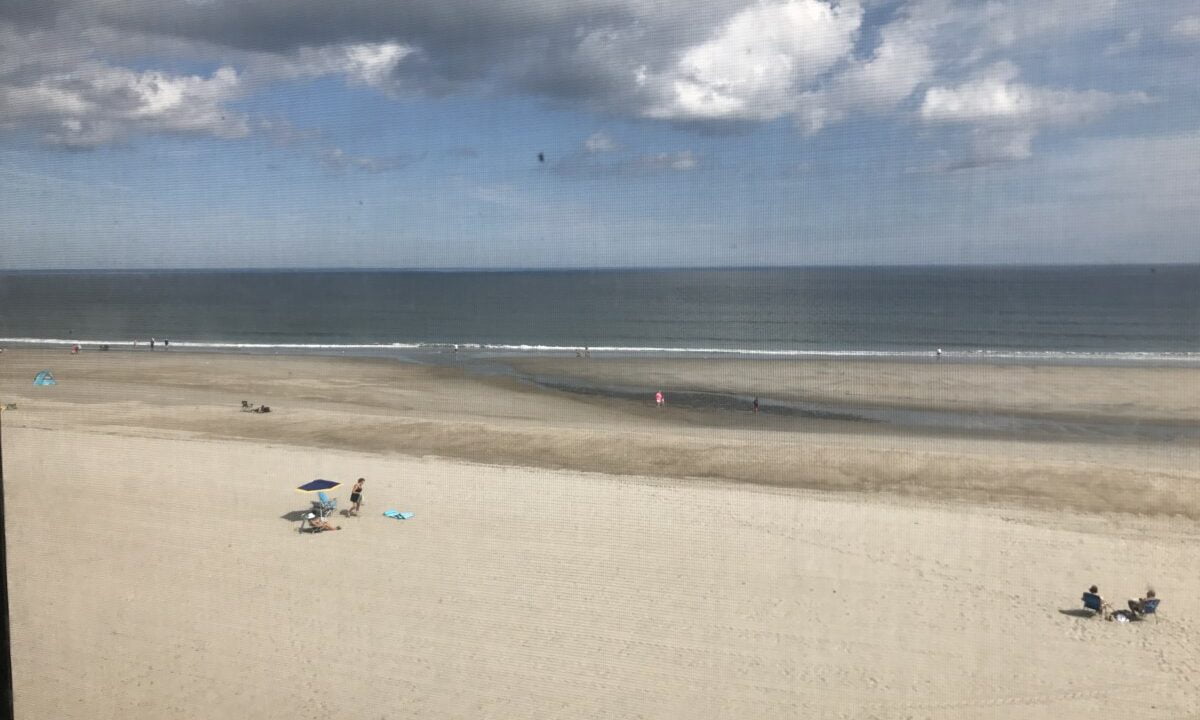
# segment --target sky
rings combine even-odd
[[[0,3],[0,270],[60,268],[512,268],[927,264],[1200,262],[1200,6],[1191,0],[495,0],[338,0],[5,0]]]

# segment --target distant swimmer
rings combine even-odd
[[[655,395],[656,406],[659,408],[663,407],[665,401],[663,393],[661,391],[657,391]]]
[[[545,162],[545,158],[544,153],[540,152],[538,154],[538,160],[541,164]]]

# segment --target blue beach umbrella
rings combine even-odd
[[[340,482],[323,479],[315,479],[296,488],[299,492],[310,493],[325,491],[333,489],[340,486]]]

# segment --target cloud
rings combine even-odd
[[[967,91],[973,69],[1028,47],[1067,48],[1089,33],[1118,35],[1121,6],[1117,0],[988,0],[687,0],[647,3],[642,0],[574,0],[569,3],[517,0],[467,4],[459,0],[409,0],[400,4],[366,0],[241,0],[236,7],[220,0],[95,2],[58,0],[39,9],[0,7],[0,88],[25,105],[42,105],[44,114],[1,112],[0,129],[35,129],[49,141],[86,146],[122,140],[141,132],[191,132],[235,139],[252,128],[223,98],[208,103],[208,121],[185,122],[186,111],[157,123],[117,117],[72,115],[63,111],[82,98],[60,79],[99,66],[137,76],[149,61],[161,60],[165,67],[219,67],[236,74],[236,88],[226,88],[229,99],[247,99],[277,83],[341,76],[349,86],[375,90],[391,97],[460,93],[533,96],[615,118],[647,118],[699,129],[737,130],[786,117],[809,135],[856,117],[915,112],[919,121],[936,123],[937,104]],[[1141,47],[1138,29],[1110,47],[1113,53]],[[1011,83],[1004,92],[1029,88],[1044,105],[1046,90]],[[1176,34],[1185,37],[1198,17],[1176,22]],[[158,70],[167,85],[191,76]],[[205,107],[199,99],[187,99],[193,118]],[[1147,17],[1145,33],[1156,33],[1153,17]]]
[[[638,157],[634,162],[635,167],[649,171],[665,170],[686,171],[695,169],[699,163],[697,157],[690,149],[672,153],[667,152]]]
[[[1171,28],[1171,34],[1175,37],[1187,41],[1200,42],[1200,16],[1191,16],[1180,19]]]
[[[349,84],[375,88],[391,94],[401,87],[398,69],[401,63],[420,54],[415,47],[392,41],[374,43],[353,43],[314,47],[302,47],[283,57],[276,56],[260,57],[253,65],[251,76],[262,83],[280,80],[308,79],[332,75],[344,76]]]
[[[1088,122],[1121,105],[1148,102],[1148,97],[1142,93],[1119,95],[1095,90],[1079,91],[1036,87],[1016,82],[1020,70],[1010,62],[1001,62],[992,66],[979,76],[956,87],[931,87],[926,93],[920,109],[920,118],[929,123],[950,123],[1064,125]]]
[[[577,177],[626,176],[645,175],[672,172],[687,172],[697,169],[700,164],[700,157],[693,151],[689,149],[671,152],[661,152],[641,154],[622,152],[615,148],[601,152],[588,151],[585,146],[584,151],[567,155],[553,165],[554,172],[561,175]]]
[[[243,137],[250,132],[246,117],[224,105],[242,94],[238,73],[231,67],[222,67],[209,76],[172,74],[150,70],[139,72],[98,62],[86,62],[70,70],[45,74],[26,83],[7,78],[0,85],[0,124],[22,124],[39,129],[45,142],[66,147],[87,148],[119,140],[136,131],[200,134],[229,139]]]
[[[1012,63],[1001,62],[993,65],[974,78],[954,87],[931,87],[926,92],[919,111],[920,119],[927,124],[959,125],[971,128],[972,155],[966,160],[953,164],[951,168],[973,167],[1010,160],[1030,158],[1034,136],[1042,127],[1080,125],[1090,122],[1119,107],[1150,102],[1144,93],[1114,94],[1095,90],[1081,91],[1037,87],[1017,82],[1019,71]]]
[[[936,66],[930,49],[925,42],[926,31],[919,22],[907,19],[887,26],[881,32],[881,42],[869,58],[847,62],[817,89],[802,94],[797,103],[797,124],[804,132],[812,134],[844,119],[852,113],[879,113],[891,111],[913,94],[920,84],[929,80]]]
[[[309,128],[299,128],[286,119],[259,118],[254,124],[254,130],[266,137],[275,145],[279,147],[287,147],[305,144],[315,141],[322,137],[322,132]]]
[[[1107,46],[1104,51],[1105,56],[1113,56],[1129,52],[1136,49],[1140,46],[1142,39],[1142,31],[1139,29],[1134,29],[1127,32],[1122,39]]]
[[[606,133],[602,131],[597,131],[587,138],[584,143],[585,150],[590,153],[609,152],[613,151],[617,149],[617,145],[613,139]]]
[[[318,156],[323,165],[332,172],[340,174],[352,170],[357,170],[372,173],[376,173],[405,168],[419,161],[422,156],[402,156],[382,157],[366,155],[351,155],[337,147],[330,147],[321,151]]]
[[[998,62],[967,82],[948,88],[941,86],[927,90],[919,111],[920,119],[930,125],[956,125],[970,128],[970,154],[946,167],[951,170],[981,167],[1003,162],[1025,160],[1033,154],[1033,140],[1042,127],[1084,125],[1117,108],[1150,102],[1150,98],[1140,92],[1121,95],[1095,90],[1084,91],[1043,88],[1016,82],[1020,72],[1011,62]]]
[[[982,30],[983,38],[1002,46],[1010,46],[1028,38],[1050,34],[1063,34],[1065,30],[1079,31],[1111,24],[1115,18],[1120,0],[992,0],[985,3],[978,3],[970,23]]]
[[[797,89],[808,86],[852,51],[863,12],[856,2],[828,3],[817,0],[796,0],[780,3],[758,3],[733,16],[713,37],[686,50],[672,69],[657,77],[645,72],[637,77],[639,84],[653,83],[662,86],[662,99],[642,112],[645,116],[659,119],[742,120],[759,121],[776,119],[792,110]]]

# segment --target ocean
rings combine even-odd
[[[587,346],[592,353],[685,353],[758,356],[928,357],[940,347],[948,358],[1067,360],[1200,364],[1200,266],[806,268],[474,272],[330,271],[0,272],[0,344],[123,344],[169,339],[173,347],[219,350],[380,353],[444,349],[454,345],[479,352],[571,352]]]

